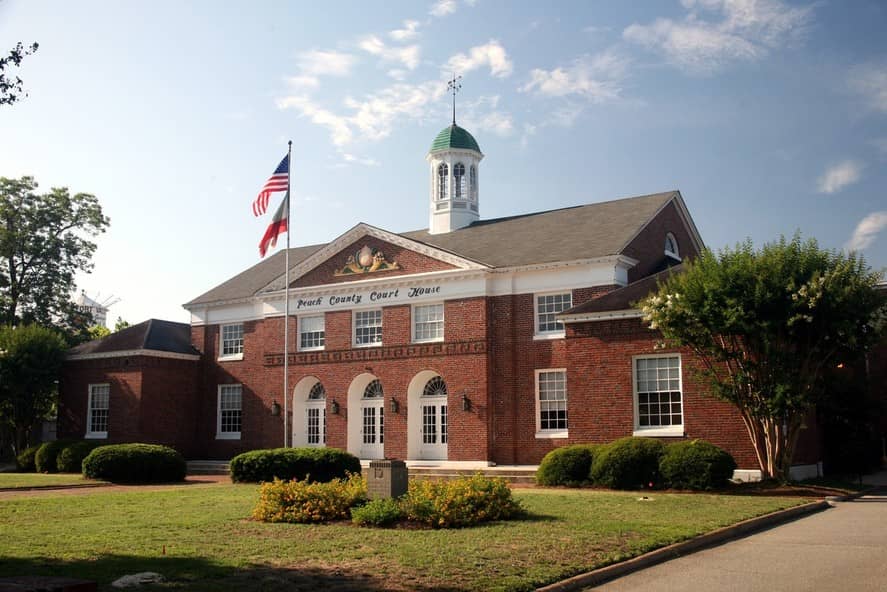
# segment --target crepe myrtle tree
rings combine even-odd
[[[763,478],[787,480],[799,435],[812,409],[831,394],[825,387],[824,372],[840,363],[843,358],[872,346],[884,323],[884,301],[874,289],[881,275],[870,269],[859,254],[822,250],[814,239],[803,241],[797,233],[790,241],[783,237],[756,250],[750,240],[716,253],[706,250],[680,273],[670,275],[654,293],[637,303],[651,329],[659,330],[667,342],[691,349],[702,362],[701,374],[713,395],[737,406],[757,456]]]

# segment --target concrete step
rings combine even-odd
[[[186,462],[186,473],[189,475],[225,475],[229,474],[229,465],[228,461],[198,460]]]

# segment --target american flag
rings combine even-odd
[[[252,211],[255,216],[261,216],[267,211],[270,195],[275,192],[286,191],[288,187],[289,155],[288,153],[282,160],[274,172],[268,180],[257,197],[252,204]]]

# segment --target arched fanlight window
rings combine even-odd
[[[308,396],[308,400],[321,400],[325,399],[325,389],[321,383],[317,382],[311,389]]]
[[[447,185],[448,167],[446,163],[441,163],[438,168],[438,199],[443,200],[447,199]]]
[[[472,165],[469,172],[469,198],[474,202],[477,198],[477,174],[476,167]]]
[[[466,199],[465,176],[465,168],[462,163],[458,163],[453,166],[454,184],[454,193],[456,199]]]
[[[678,243],[674,235],[670,232],[666,234],[665,243],[665,247],[664,249],[665,255],[672,257],[676,259],[680,259]]]
[[[383,389],[381,383],[377,378],[367,385],[365,389],[363,394],[363,398],[367,399],[374,398],[379,398],[383,397]]]
[[[438,397],[447,395],[447,389],[446,384],[440,376],[435,376],[428,381],[424,387],[422,397]]]

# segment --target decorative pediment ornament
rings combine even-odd
[[[401,267],[395,262],[390,262],[386,260],[384,254],[378,250],[366,245],[352,255],[349,255],[344,267],[335,271],[334,276],[344,276],[390,270],[397,270]]]

